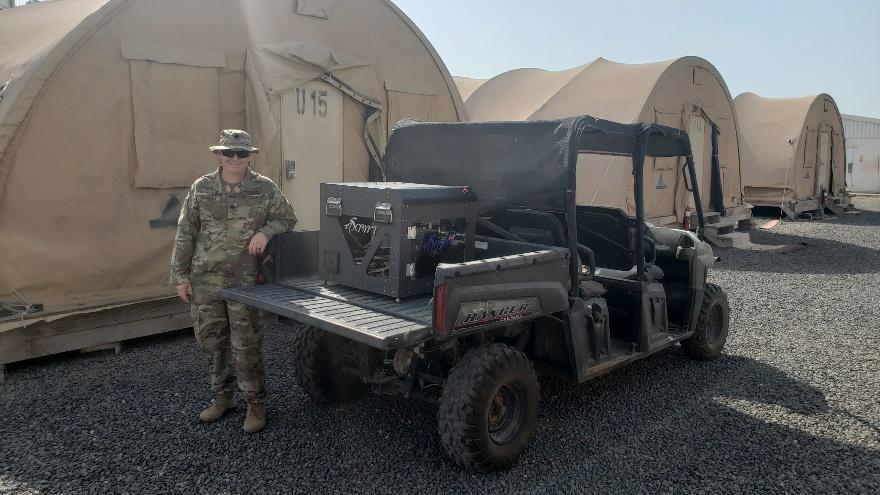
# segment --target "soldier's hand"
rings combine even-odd
[[[181,300],[186,303],[190,303],[190,298],[192,294],[192,287],[190,283],[183,283],[185,284],[180,284],[176,286],[176,291]]]
[[[269,239],[265,234],[261,233],[256,233],[252,238],[249,244],[248,249],[249,253],[254,256],[258,255],[263,254],[265,248],[268,243]]]

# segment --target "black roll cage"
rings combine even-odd
[[[697,214],[700,236],[704,227],[703,212],[689,138],[683,130],[653,123],[622,124],[585,115],[558,120],[505,122],[423,122],[404,119],[395,125],[385,149],[385,163],[382,176],[393,181],[449,185],[467,185],[473,188],[478,200],[478,213],[514,208],[561,212],[565,214],[568,247],[570,251],[571,296],[576,297],[579,292],[579,264],[574,255],[580,253],[577,237],[576,166],[578,152],[631,157],[636,207],[637,242],[635,247],[638,281],[644,281],[645,267],[644,157],[685,157]]]
[[[691,148],[689,139],[685,131],[657,124],[647,123],[626,125],[585,116],[578,118],[570,143],[569,164],[571,188],[566,191],[567,227],[570,253],[578,253],[575,187],[576,161],[578,152],[601,155],[622,156],[630,156],[632,160],[636,214],[636,259],[638,281],[643,280],[646,267],[645,252],[644,164],[645,156],[658,157],[685,156],[687,171],[690,179],[699,228],[697,232],[701,236],[704,228],[704,217]],[[579,265],[577,259],[572,255],[570,265],[570,273],[572,285],[570,296],[575,297],[579,294]],[[633,138],[632,147],[629,152],[623,151],[619,144],[611,144],[612,140],[607,139],[607,134],[618,134]]]

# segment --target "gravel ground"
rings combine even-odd
[[[861,198],[862,216],[815,222],[784,222],[770,232],[755,231],[754,242],[797,245],[799,250],[787,254],[719,250],[722,260],[710,277],[728,292],[731,305],[731,333],[725,356],[712,362],[694,362],[674,348],[581,386],[542,378],[541,414],[535,439],[517,466],[506,472],[484,475],[465,475],[444,456],[436,432],[435,407],[419,402],[372,397],[335,408],[315,406],[296,385],[291,356],[292,335],[279,326],[269,329],[266,338],[270,424],[264,433],[249,437],[241,431],[243,407],[213,426],[198,423],[197,414],[209,399],[205,361],[190,334],[183,332],[128,342],[121,354],[62,355],[11,366],[7,383],[0,385],[0,493],[359,493],[598,492],[641,493],[880,493],[880,310],[880,198]]]

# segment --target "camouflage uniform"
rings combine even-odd
[[[198,179],[191,187],[180,214],[172,258],[171,280],[174,285],[190,283],[192,287],[191,312],[197,341],[210,358],[209,366],[212,388],[215,394],[234,392],[237,382],[242,398],[258,402],[265,401],[265,381],[261,348],[262,336],[261,319],[257,309],[241,304],[222,300],[219,295],[220,288],[254,285],[257,281],[259,258],[248,253],[249,242],[256,233],[264,233],[267,238],[292,229],[297,220],[291,205],[273,181],[248,169],[239,184],[224,183],[219,169]]]

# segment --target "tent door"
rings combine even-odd
[[[320,183],[343,181],[343,95],[338,89],[321,81],[311,81],[282,94],[281,115],[281,136],[282,156],[281,189],[294,206],[299,220],[295,230],[318,230],[319,224]]]
[[[704,187],[704,183],[705,151],[706,131],[709,126],[702,115],[691,115],[689,120],[688,133],[690,139],[697,181],[701,198],[706,197],[708,192]],[[692,195],[688,199],[688,204],[691,208],[695,208],[694,199]]]
[[[826,131],[819,132],[819,154],[817,162],[816,179],[816,197],[821,198],[822,190],[830,190],[829,185],[830,178],[829,174],[830,169],[829,165],[830,151],[830,133]]]

